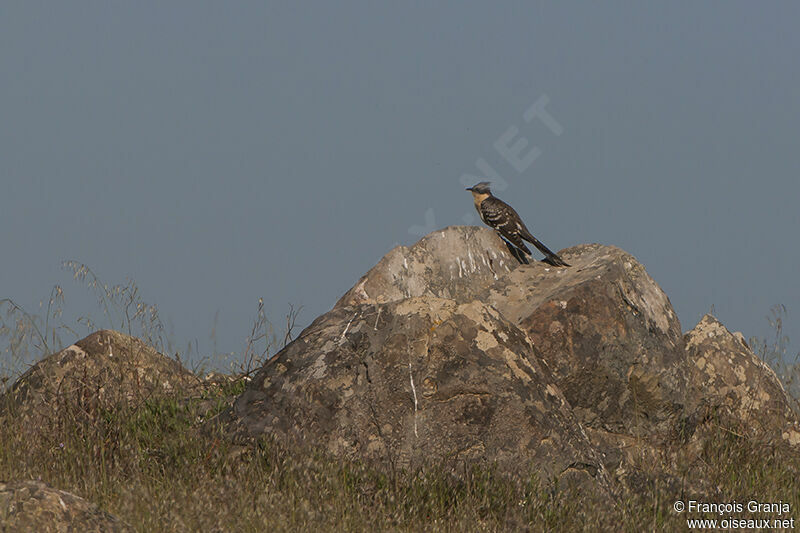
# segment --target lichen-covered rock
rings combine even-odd
[[[736,421],[739,431],[777,433],[787,442],[794,445],[800,445],[800,428],[791,407],[791,401],[774,371],[754,354],[742,338],[730,332],[713,315],[707,314],[700,321],[685,337],[686,351],[690,367],[691,393],[694,402],[707,410],[722,409],[729,421]]]
[[[2,531],[9,533],[20,533],[37,532],[41,533],[82,532],[134,532],[133,528],[84,499],[67,492],[55,489],[42,482],[36,481],[17,481],[0,484],[0,515]]]
[[[133,404],[158,395],[170,394],[176,390],[183,390],[198,382],[194,375],[174,360],[164,356],[140,340],[115,331],[102,330],[94,333],[59,352],[46,357],[37,363],[18,379],[0,399],[0,411],[13,408],[15,415],[48,417],[65,406],[78,409],[82,414],[93,415],[100,408],[112,408]]]
[[[484,289],[501,276],[517,267],[519,263],[511,254],[501,238],[491,229],[472,226],[451,226],[425,236],[411,247],[399,246],[390,251],[351,288],[337,303],[336,307],[364,304],[384,303],[424,295],[452,299],[460,303],[473,300]]]
[[[254,436],[264,434],[322,447],[333,453],[399,466],[469,462],[496,462],[502,470],[516,472],[531,464],[547,478],[580,470],[584,476],[605,476],[584,433],[571,414],[569,406],[523,332],[503,318],[496,310],[477,301],[462,304],[446,299],[419,296],[387,304],[338,307],[319,318],[256,375],[247,391],[238,398],[230,415],[239,434]]]
[[[495,308],[506,318],[524,330],[553,370],[557,383],[567,398],[579,420],[590,427],[627,434],[665,430],[677,413],[683,410],[686,390],[685,359],[680,324],[668,298],[633,256],[617,248],[595,244],[577,246],[559,252],[572,266],[568,268],[557,268],[541,263],[520,266],[499,279],[481,295],[481,299]]]
[[[485,228],[449,227],[424,237],[412,247],[396,247],[350,289],[339,302],[264,366],[235,403],[221,418],[235,435],[254,437],[263,435],[321,447],[333,453],[401,466],[461,460],[495,462],[507,471],[530,472],[525,465],[569,485],[571,478],[607,479],[608,472],[630,490],[647,483],[680,488],[703,447],[708,406],[727,407],[739,417],[772,419],[786,442],[800,443],[800,435],[790,423],[785,394],[772,373],[734,336],[707,321],[685,337],[668,298],[633,256],[613,246],[579,245],[559,252],[572,266],[561,269],[536,261],[521,265],[494,232]],[[693,487],[707,495],[714,491],[695,478]]]

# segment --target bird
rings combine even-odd
[[[475,207],[484,223],[495,230],[501,237],[515,248],[528,255],[532,254],[524,241],[531,242],[545,257],[544,262],[554,266],[569,267],[570,265],[548,248],[531,234],[515,210],[509,205],[493,195],[490,189],[490,182],[484,181],[465,189],[472,193]]]

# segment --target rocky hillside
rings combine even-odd
[[[247,385],[241,376],[233,389],[225,376],[203,380],[139,340],[117,332],[100,330],[36,364],[0,396],[0,420],[14,428],[3,435],[6,479],[0,479],[0,522],[24,530],[131,530],[127,523],[187,531],[235,522],[241,513],[254,513],[246,524],[260,524],[275,511],[281,524],[295,516],[301,499],[305,517],[356,516],[370,500],[379,509],[417,509],[395,498],[428,493],[406,488],[369,500],[405,473],[435,472],[432,501],[450,501],[451,491],[475,491],[474,508],[486,508],[480,472],[489,472],[523,492],[502,504],[523,516],[507,528],[515,530],[552,515],[552,500],[577,487],[587,517],[578,521],[585,528],[600,510],[607,524],[636,520],[622,503],[644,494],[637,516],[654,520],[679,519],[668,502],[687,494],[710,501],[727,501],[718,484],[746,472],[770,472],[762,488],[799,477],[800,429],[789,398],[773,371],[752,352],[740,334],[733,334],[709,314],[685,335],[668,298],[635,258],[618,248],[594,244],[571,247],[558,253],[573,266],[558,268],[539,262],[520,264],[491,229],[451,226],[427,236],[411,247],[396,247],[293,341],[262,367]],[[74,495],[86,486],[107,487],[110,470],[117,481],[106,495],[124,513],[111,515]],[[157,526],[133,504],[160,487],[166,487],[150,504],[164,503]],[[253,504],[220,516],[216,510],[272,496],[279,505]],[[352,513],[315,511],[343,500],[357,502]],[[353,482],[354,465],[379,474],[367,482]],[[319,457],[343,468],[323,476]],[[67,486],[51,481],[50,468],[59,467]],[[533,479],[546,491],[519,489]],[[450,502],[441,511],[460,519]],[[311,492],[320,497],[313,505],[304,499]],[[748,449],[762,453],[752,465]],[[176,496],[171,481],[188,491]],[[540,503],[523,510],[519,501]],[[423,505],[419,520],[428,525]],[[331,488],[343,483],[339,496]]]
[[[786,394],[773,372],[741,340],[708,315],[685,337],[668,298],[635,257],[613,246],[579,245],[558,252],[573,266],[559,269],[540,262],[520,264],[491,230],[456,226],[429,234],[411,247],[395,247],[355,284],[329,312],[317,318],[300,336],[266,364],[221,420],[236,439],[267,435],[296,445],[321,447],[335,454],[403,468],[433,463],[451,465],[455,473],[463,462],[495,463],[509,473],[528,472],[524,465],[548,478],[591,479],[600,484],[628,479],[643,466],[632,458],[651,457],[664,477],[678,476],[702,440],[704,425],[723,423],[738,434],[751,434],[790,446],[799,444],[800,433]]]

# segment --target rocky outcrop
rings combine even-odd
[[[690,392],[695,404],[702,406],[708,413],[721,410],[727,421],[736,425],[735,430],[740,433],[763,434],[777,434],[790,444],[800,445],[800,428],[796,423],[796,418],[791,408],[791,401],[774,371],[753,353],[743,338],[731,333],[713,316],[707,314],[684,338],[689,364]]]
[[[164,356],[140,340],[115,331],[102,330],[92,334],[70,346],[41,360],[20,377],[0,399],[0,410],[13,409],[14,415],[49,417],[63,406],[77,407],[80,413],[91,416],[101,408],[107,409],[135,403],[154,396],[169,394],[178,389],[185,391],[187,387],[197,382],[196,378],[176,361]]]
[[[645,433],[634,435],[611,432],[587,427],[587,434],[600,455],[610,476],[634,492],[642,482],[660,485],[675,494],[689,482],[694,496],[720,497],[714,486],[708,483],[708,477],[714,474],[702,458],[707,445],[719,446],[719,433],[738,438],[752,438],[774,450],[778,448],[792,456],[800,449],[800,426],[791,408],[792,399],[788,396],[773,370],[752,352],[741,335],[730,333],[714,316],[706,315],[683,339],[687,365],[686,406],[667,437]]]
[[[504,319],[496,310],[477,301],[461,304],[452,300],[421,296],[384,304],[366,304],[336,308],[318,319],[255,376],[249,389],[239,397],[231,414],[240,435],[266,434],[300,444],[320,445],[333,453],[403,467],[435,463],[494,462],[507,472],[534,463],[548,477],[558,477],[565,473],[598,476],[601,468],[587,439],[545,365],[522,331]]]
[[[95,505],[71,493],[55,489],[40,481],[17,481],[6,483],[0,483],[0,517],[2,517],[2,530],[9,532],[96,532],[134,532],[133,528],[111,515],[101,510]]]
[[[557,383],[572,406],[578,419],[588,426],[621,433],[664,431],[685,408],[686,386],[686,368],[680,324],[668,298],[633,256],[617,248],[597,245],[582,245],[558,252],[572,263],[572,268],[556,268],[540,262],[520,266],[495,233],[485,228],[469,227],[450,227],[430,234],[410,248],[397,247],[388,254],[339,300],[336,306],[393,301],[411,296],[432,295],[451,299],[459,303],[477,300],[493,306],[508,320],[522,329],[547,360],[556,377]]]
[[[617,248],[594,244],[578,246],[559,252],[573,266],[564,270],[540,263],[515,269],[491,285],[480,297],[527,333],[536,347],[544,354],[557,379],[557,383],[566,396],[579,420],[590,427],[629,434],[665,430],[675,415],[683,410],[686,391],[685,362],[680,324],[668,298],[633,256]]]
[[[751,417],[755,411],[785,429],[788,401],[775,377],[737,340],[707,320],[685,338],[668,298],[633,256],[617,248],[595,244],[575,246],[558,253],[573,266],[559,269],[537,261],[521,265],[492,230],[472,227],[449,227],[426,236],[413,246],[394,248],[327,312],[316,320],[293,342],[267,363],[222,418],[234,435],[251,437],[263,435],[324,448],[333,453],[409,467],[427,462],[494,461],[508,471],[530,471],[519,466],[527,463],[548,477],[562,477],[569,472],[605,480],[607,470],[631,488],[650,480],[676,487],[689,468],[680,449],[702,423],[709,408],[726,404],[737,417]],[[791,432],[783,436],[788,443],[795,438]]]

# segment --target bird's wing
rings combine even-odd
[[[523,239],[533,244],[545,257],[545,262],[555,266],[571,266],[548,248],[531,234],[514,209],[503,201],[495,197],[489,197],[481,203],[481,210],[485,222],[500,232],[502,236],[514,245],[530,255],[531,253],[523,241]]]
[[[482,202],[480,207],[483,220],[489,225],[500,233],[501,235],[515,246],[529,255],[532,254],[525,244],[521,236],[521,230],[525,229],[518,215],[512,207],[495,197],[489,197]]]

